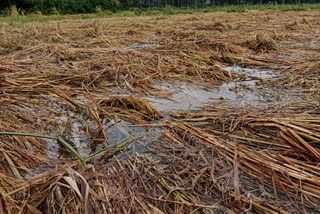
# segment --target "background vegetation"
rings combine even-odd
[[[147,9],[162,10],[165,12],[173,13],[172,8],[170,7],[183,8],[191,7],[194,8],[204,8],[210,6],[217,6],[236,5],[237,8],[242,8],[243,6],[256,4],[269,6],[273,4],[273,7],[283,4],[289,4],[320,3],[320,0],[0,0],[0,9],[3,14],[8,13],[12,14],[12,9],[7,9],[12,6],[16,6],[18,13],[25,13],[58,14],[69,14],[92,13],[96,12],[101,13],[106,11],[113,12],[127,10],[131,9],[136,15],[138,15]],[[305,6],[300,7],[298,8],[304,8]]]

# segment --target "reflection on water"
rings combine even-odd
[[[170,99],[155,97],[148,97],[147,99],[160,111],[168,112],[173,111],[190,110],[194,110],[202,108],[204,104],[211,103],[218,103],[225,104],[232,107],[239,106],[243,107],[246,106],[266,106],[265,98],[254,89],[259,79],[273,78],[277,76],[270,70],[251,69],[236,67],[226,67],[225,69],[243,76],[241,79],[225,83],[219,87],[212,89],[207,89],[198,85],[190,83],[166,82],[160,84],[159,89],[173,92],[172,98]]]

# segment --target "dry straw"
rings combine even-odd
[[[14,24],[0,24],[0,182],[0,213],[217,213],[281,213],[312,212],[320,209],[319,144],[320,140],[319,97],[319,11],[293,12],[252,11],[243,13],[217,13],[153,17],[114,18],[91,20],[70,20],[42,23]],[[275,70],[279,76],[271,79],[254,78],[259,84],[252,89],[261,94],[269,94],[272,100],[266,109],[219,106],[215,102],[201,110],[163,113],[141,97],[156,96],[170,98],[170,92],[161,90],[158,86],[163,81],[193,82],[212,89],[230,81],[249,78],[223,69],[234,64],[245,67],[261,67]],[[110,131],[119,118],[125,120],[124,127],[118,126],[126,140],[114,145]],[[149,153],[128,154],[140,141]],[[133,136],[126,130],[144,126],[143,131]],[[291,96],[284,102],[276,102],[278,94]],[[150,134],[153,129],[162,133],[161,138]],[[90,151],[83,155],[83,148]]]

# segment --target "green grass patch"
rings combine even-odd
[[[96,13],[90,14],[66,15],[61,15],[57,14],[51,15],[43,15],[40,13],[34,13],[26,15],[22,12],[17,10],[14,7],[7,10],[10,12],[3,13],[6,15],[0,16],[0,22],[11,23],[43,22],[67,19],[86,19],[95,18],[118,17],[148,16],[161,16],[181,14],[205,13],[212,12],[244,12],[250,10],[258,10],[293,11],[320,10],[320,4],[248,4],[244,4],[242,5],[234,5],[216,6],[196,8],[177,8],[169,6],[162,8],[151,8],[147,9],[133,8],[129,10],[119,11],[112,13],[111,11],[103,10],[100,8],[96,8]]]

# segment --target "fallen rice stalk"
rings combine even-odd
[[[0,135],[17,136],[24,136],[35,137],[51,139],[57,140],[59,142],[73,154],[85,165],[86,163],[85,159],[80,155],[78,151],[62,138],[61,136],[57,137],[46,135],[32,134],[28,133],[24,133],[8,132],[0,132]]]

